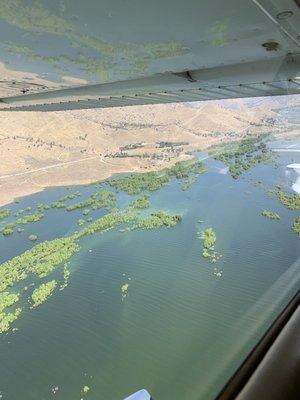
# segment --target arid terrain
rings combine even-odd
[[[54,186],[82,184],[107,178],[115,173],[138,171],[156,170],[190,157],[192,151],[206,149],[214,145],[265,132],[281,134],[287,130],[294,130],[292,134],[299,134],[299,130],[290,127],[285,119],[278,116],[279,101],[266,99],[250,106],[243,100],[224,102],[206,102],[194,104],[180,104],[141,106],[107,109],[41,113],[35,112],[0,112],[0,154],[1,160],[0,183],[0,206],[9,203],[18,197],[41,191],[46,187]]]

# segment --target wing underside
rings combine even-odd
[[[111,107],[146,104],[196,101],[299,93],[300,84],[299,9],[298,2],[293,0],[251,1],[227,0],[226,5],[220,0],[201,1],[188,0],[182,4],[167,0],[163,2],[129,2],[126,8],[121,0],[102,1],[88,0],[81,6],[74,1],[54,2],[50,4],[45,0],[24,1],[20,0],[3,0],[0,14],[1,18],[0,33],[5,40],[0,43],[2,78],[0,85],[0,110],[23,110],[52,111],[72,109]]]

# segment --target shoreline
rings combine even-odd
[[[106,179],[117,173],[129,173],[153,171],[172,166],[178,161],[189,159],[194,152],[207,150],[215,146],[272,131],[276,133],[288,127],[287,122],[273,127],[264,118],[275,118],[276,114],[268,107],[249,108],[245,105],[240,109],[231,109],[217,103],[204,103],[196,108],[181,104],[146,106],[132,106],[129,114],[126,108],[86,110],[46,113],[8,112],[0,116],[0,156],[1,162],[0,185],[0,207],[10,204],[15,199],[43,191],[46,187],[74,186],[88,184]]]
[[[127,157],[121,158],[106,157],[102,155],[90,155],[84,158],[68,160],[64,162],[47,165],[27,171],[21,170],[0,176],[0,207],[4,207],[14,203],[16,199],[26,197],[41,192],[50,187],[78,186],[91,184],[102,181],[112,177],[117,174],[143,173],[153,171],[158,171],[172,166],[177,162],[188,160],[193,158],[195,153],[201,151],[208,151],[240,140],[243,138],[231,138],[231,140],[221,140],[217,143],[191,143],[183,149],[179,153],[168,158],[164,158],[160,159],[158,155],[163,154],[161,149],[155,149],[156,159]],[[298,129],[292,131],[278,132],[273,133],[277,140],[283,139],[285,134],[292,140],[297,140],[300,133]],[[254,131],[249,137],[257,135]]]
[[[79,186],[94,184],[98,182],[103,182],[108,179],[118,175],[136,173],[142,173],[155,171],[159,171],[172,166],[177,162],[190,160],[195,157],[191,155],[180,155],[179,157],[175,158],[170,162],[161,164],[162,165],[151,168],[146,168],[142,166],[133,166],[133,168],[119,168],[116,170],[112,170],[105,173],[97,175],[94,179],[88,177],[85,179],[70,178],[69,180],[61,181],[51,181],[44,185],[32,182],[25,189],[22,184],[23,175],[17,176],[12,182],[2,182],[7,178],[0,179],[0,208],[13,204],[19,199],[43,192],[45,189],[49,188],[74,187],[74,189]],[[31,171],[25,171],[24,175],[30,175]],[[5,194],[3,191],[3,185],[7,190]],[[33,175],[36,171],[32,171]],[[13,185],[13,189],[9,187]]]

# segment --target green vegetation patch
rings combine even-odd
[[[200,237],[203,241],[203,246],[202,255],[204,258],[208,258],[211,262],[215,263],[221,256],[219,253],[215,251],[215,246],[217,239],[215,231],[211,228],[208,228],[202,232],[200,236]]]
[[[236,179],[246,171],[252,168],[261,163],[269,164],[274,162],[274,154],[268,149],[266,144],[264,140],[266,135],[262,135],[252,138],[248,138],[244,139],[239,142],[233,143],[228,146],[222,151],[212,155],[214,159],[222,162],[229,167],[229,171],[232,177]]]
[[[1,230],[1,231],[4,236],[9,236],[13,234],[14,232],[14,228],[11,226],[7,226],[5,227]]]
[[[68,262],[72,256],[80,250],[79,239],[87,235],[105,232],[119,225],[131,223],[134,224],[130,230],[139,228],[144,229],[151,229],[165,226],[170,227],[175,225],[181,220],[181,216],[168,214],[163,212],[157,212],[148,217],[143,219],[133,213],[131,208],[122,213],[115,209],[108,214],[69,236],[55,239],[50,241],[45,241],[35,246],[21,254],[5,262],[0,265],[0,292],[3,296],[3,303],[6,307],[9,302],[18,299],[15,297],[8,297],[2,293],[19,282],[31,276],[37,276],[41,278],[49,275],[56,267],[64,265],[63,275],[64,283],[61,288],[65,287],[68,281],[70,273],[68,267]],[[34,291],[32,295],[33,307],[37,306],[47,299],[52,293],[56,286],[56,281],[51,281],[46,284],[43,284]],[[15,312],[7,314],[1,312],[0,323],[0,332],[8,330],[10,325],[21,314],[21,309],[16,309]]]
[[[300,217],[297,217],[294,221],[292,225],[292,228],[295,233],[300,237]]]
[[[19,299],[19,294],[11,293],[7,292],[3,292],[1,293],[0,294],[0,313],[2,313],[6,308],[11,306],[16,303]]]
[[[75,243],[73,238],[68,237],[66,238],[60,238],[50,241],[46,241],[37,245],[21,254],[5,262],[0,265],[0,292],[12,286],[18,282],[27,278],[30,273],[43,277],[49,274],[57,266],[67,261],[73,254],[79,250],[79,245]]]
[[[38,204],[37,205],[37,210],[42,213],[50,209],[50,206],[46,204],[40,203]]]
[[[44,214],[40,213],[35,214],[27,215],[21,218],[18,218],[16,221],[17,224],[26,225],[24,224],[33,223],[39,221],[44,218]]]
[[[280,202],[286,207],[291,210],[295,210],[300,208],[300,194],[296,193],[292,194],[288,194],[283,191],[284,190],[278,189],[277,195]]]
[[[74,199],[80,196],[82,194],[78,191],[71,193],[66,195],[62,197],[59,201],[60,202],[64,203],[69,200]]]
[[[263,216],[270,219],[276,220],[280,220],[280,215],[278,213],[267,210],[263,210],[261,213],[262,215]]]
[[[189,176],[184,183],[182,189],[185,191],[187,191],[192,185],[196,180],[196,176],[194,175],[190,176]]]
[[[46,283],[41,284],[39,287],[34,290],[31,296],[31,298],[33,303],[32,307],[36,307],[45,302],[53,293],[57,285],[57,281],[53,280]]]
[[[54,268],[68,261],[72,255],[79,251],[80,247],[76,241],[83,236],[110,229],[116,225],[130,221],[134,218],[131,214],[127,213],[122,214],[117,212],[113,212],[99,219],[80,231],[76,232],[72,235],[67,237],[59,238],[49,241],[45,241],[35,246],[21,254],[5,262],[0,265],[0,292],[20,281],[26,279],[29,273],[43,277],[52,272]]]
[[[18,302],[20,297],[19,294],[6,292],[2,292],[1,294],[0,292],[0,334],[9,330],[11,324],[17,319],[21,312],[21,311],[20,307],[11,312],[7,312],[6,309],[12,306],[17,302]]]
[[[0,210],[0,221],[11,215],[11,210],[9,209],[2,209],[4,210]]]
[[[194,160],[188,160],[190,161],[178,162],[172,167],[165,169],[161,171],[135,174],[131,174],[117,179],[112,179],[108,180],[108,184],[114,187],[118,190],[127,192],[128,194],[133,195],[139,194],[145,190],[154,191],[158,190],[165,185],[174,177],[178,179],[188,178],[190,174],[200,174],[206,171],[205,165],[201,162]]]
[[[60,209],[67,207],[66,206],[65,202],[59,201],[51,203],[51,208],[55,208]]]
[[[160,211],[160,212],[153,213],[149,216],[145,218],[140,217],[136,217],[136,221],[133,227],[133,229],[153,229],[163,227],[174,227],[177,223],[181,221],[182,217],[178,214],[172,215]]]
[[[66,208],[67,211],[72,211],[78,209],[84,209],[84,211],[90,208],[93,210],[96,210],[101,208],[105,208],[114,207],[116,204],[116,197],[115,193],[108,191],[101,191],[99,192],[94,192],[87,200],[74,204],[71,205]]]
[[[4,236],[8,236],[12,235],[17,224],[21,225],[25,225],[29,223],[34,223],[44,218],[44,214],[39,213],[35,214],[27,215],[21,218],[19,218],[15,221],[11,222],[2,228],[0,231]],[[22,232],[22,228],[18,228],[18,233]]]
[[[18,318],[21,313],[22,309],[20,308],[18,308],[14,310],[16,311],[5,313],[0,313],[0,334],[5,332],[9,330],[12,323]]]
[[[134,209],[144,209],[149,208],[150,204],[149,197],[150,196],[144,195],[139,198],[131,203],[130,206],[131,207]]]
[[[149,172],[141,174],[132,174],[121,178],[108,180],[108,184],[120,191],[124,191],[131,195],[139,194],[145,190],[155,191],[159,189],[167,183],[169,182],[169,177],[163,172],[160,173],[156,172]]]

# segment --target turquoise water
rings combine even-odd
[[[18,331],[0,335],[0,392],[2,400],[91,399],[120,400],[138,389],[147,388],[156,400],[194,400],[214,398],[263,333],[299,286],[299,239],[291,229],[292,221],[300,212],[286,210],[276,198],[268,196],[265,190],[252,184],[258,179],[271,188],[281,183],[287,191],[292,179],[284,167],[292,160],[299,159],[299,153],[286,153],[281,155],[279,167],[259,166],[235,181],[226,172],[222,163],[207,160],[208,172],[200,176],[188,191],[182,191],[182,182],[174,180],[167,186],[151,194],[151,208],[183,214],[183,220],[175,228],[122,233],[115,229],[104,234],[85,237],[81,242],[82,250],[71,259],[71,275],[69,284],[63,291],[59,291],[34,311],[27,308],[14,325]],[[31,233],[37,234],[40,241],[66,235],[79,228],[76,222],[82,215],[80,210],[71,213],[54,209],[46,212],[44,220],[26,226],[26,232],[8,238],[0,237],[0,262],[5,261],[33,246],[26,238]],[[39,202],[50,203],[75,190],[81,191],[81,201],[96,189],[91,186],[85,187],[48,189],[41,193],[21,199],[20,203],[10,206],[16,210]],[[217,234],[217,249],[223,256],[215,265],[201,257],[202,242],[197,238],[197,231],[213,226]],[[282,216],[280,221],[269,220],[259,215],[264,208],[277,212]],[[118,193],[118,206],[123,209],[132,199],[129,195]],[[121,285],[129,283],[128,295],[122,303]],[[86,395],[81,392],[86,384],[90,389]],[[214,276],[214,268],[222,272],[220,277]],[[52,277],[60,279],[61,273],[57,270]],[[93,216],[100,217],[105,211],[96,211]],[[51,392],[54,387],[58,387],[56,393]]]

